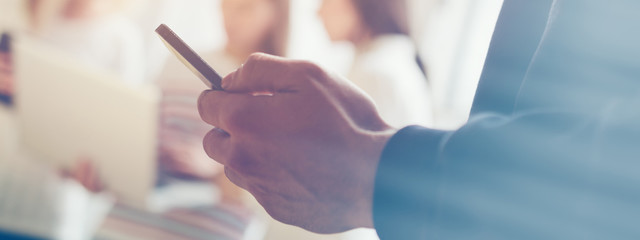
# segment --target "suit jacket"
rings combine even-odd
[[[640,172],[640,26],[640,2],[633,0],[506,0],[499,18],[468,123],[456,131],[443,131],[415,126],[404,128],[394,135],[385,148],[379,163],[374,194],[374,225],[382,239],[640,239]]]

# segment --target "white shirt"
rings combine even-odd
[[[417,124],[430,127],[433,122],[432,103],[426,78],[415,61],[415,57],[417,52],[410,38],[402,35],[385,35],[376,38],[365,46],[357,50],[352,68],[348,76],[350,80],[373,98],[383,119],[389,124],[395,127],[400,127]]]

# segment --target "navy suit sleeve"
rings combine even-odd
[[[397,133],[386,146],[379,165],[374,197],[374,223],[381,239],[634,239],[640,238],[640,230],[634,226],[640,216],[640,195],[638,149],[640,138],[639,113],[629,114],[626,105],[614,105],[596,116],[559,112],[532,112],[510,117],[495,115],[479,116],[457,131],[445,132],[417,127],[408,127]]]
[[[429,200],[435,199],[436,190],[441,172],[438,162],[439,144],[449,133],[445,131],[441,131],[424,128],[417,126],[413,126],[402,129],[390,140],[383,153],[378,168],[374,198],[375,211],[374,213],[377,232],[383,237],[385,233],[392,233],[387,239],[413,239],[417,236],[424,236],[424,226],[428,225],[425,221],[431,219],[424,216],[433,216],[435,209],[435,204]],[[423,185],[418,187],[416,183]],[[398,208],[391,206],[403,206]]]
[[[374,224],[382,240],[393,239],[640,239],[640,229],[636,226],[640,215],[640,124],[640,63],[637,59],[640,54],[640,27],[637,14],[640,10],[640,2],[632,0],[596,1],[568,0],[555,0],[544,35],[538,47],[516,94],[513,113],[496,113],[489,110],[476,113],[469,122],[456,131],[441,131],[411,126],[398,132],[388,143],[380,160],[374,193]]]
[[[512,114],[517,95],[530,63],[542,37],[548,18],[552,0],[505,0],[497,23],[495,28],[481,77],[477,87],[474,101],[471,111],[472,115],[484,112],[491,112],[503,114]]]

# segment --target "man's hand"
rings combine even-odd
[[[225,165],[225,173],[232,182],[252,193],[271,216],[280,221],[320,233],[336,233],[360,227],[373,227],[372,212],[372,200],[375,175],[380,155],[385,144],[395,131],[381,120],[371,99],[345,79],[327,73],[314,64],[303,61],[287,60],[263,54],[253,54],[246,64],[223,80],[224,91],[206,91],[199,98],[199,108],[202,119],[216,128],[206,135],[204,142],[205,150],[210,157]]]

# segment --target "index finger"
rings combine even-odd
[[[313,79],[324,71],[321,68],[311,62],[300,60],[292,60],[261,53],[254,53],[248,59],[245,64],[222,80],[222,85],[225,91],[232,92],[239,92],[251,94],[268,92],[273,94],[278,93],[299,91],[306,85],[301,83],[306,80]]]
[[[240,132],[255,130],[259,121],[255,120],[263,118],[268,111],[268,105],[272,102],[273,98],[267,97],[260,97],[244,94],[224,92],[222,91],[207,90],[202,93],[198,100],[198,110],[203,121],[215,127],[222,129],[230,135],[236,134]]]

